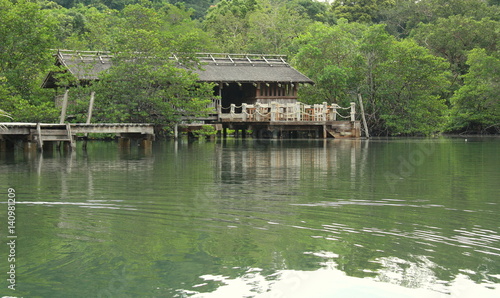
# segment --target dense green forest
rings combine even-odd
[[[376,135],[429,135],[442,132],[500,133],[500,52],[498,43],[500,35],[500,0],[370,0],[321,2],[306,0],[60,0],[53,1],[0,0],[0,109],[10,114],[13,121],[55,121],[59,113],[54,104],[54,91],[40,88],[45,75],[54,68],[54,49],[109,51],[126,55],[139,52],[151,57],[165,57],[173,53],[182,53],[187,58],[197,52],[286,54],[291,64],[316,82],[315,86],[304,86],[300,92],[300,101],[310,103],[332,102],[344,105],[362,95],[370,131]],[[96,121],[143,121],[166,124],[176,120],[168,100],[196,113],[202,113],[198,106],[210,98],[211,85],[196,83],[196,77],[169,64],[160,67],[139,59],[134,67],[117,67],[97,83],[80,91],[96,90]],[[153,87],[133,89],[133,85]],[[169,88],[156,88],[163,83]],[[76,106],[76,113],[85,108]],[[4,116],[0,121],[11,121]]]

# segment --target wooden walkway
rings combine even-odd
[[[71,146],[71,148],[75,148],[76,134],[101,133],[107,133],[118,134],[125,137],[138,136],[148,140],[154,140],[154,126],[150,124],[122,123],[99,123],[89,124],[79,123],[73,124],[67,123],[63,124],[43,123],[19,123],[13,122],[9,123],[0,123],[0,137],[7,136],[22,138],[30,142],[35,142],[40,150],[45,142],[68,142]]]

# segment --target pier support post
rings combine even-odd
[[[6,150],[6,140],[0,137],[0,152],[5,152]]]
[[[37,144],[34,142],[28,140],[23,142],[23,148],[25,153],[29,153],[36,152],[37,148]]]
[[[274,139],[278,139],[279,134],[277,133],[279,133],[278,129],[273,129],[272,132],[272,138]]]
[[[145,138],[140,140],[140,145],[139,145],[141,149],[148,153],[152,151],[152,141],[150,137]]]
[[[86,124],[90,124],[91,122],[92,115],[94,102],[95,92],[96,91],[92,91],[90,95],[90,98],[88,112],[87,117]],[[88,133],[85,133],[83,147],[82,145],[83,150],[86,150],[87,148],[88,137]]]
[[[131,142],[130,138],[122,137],[121,136],[118,140],[118,144],[120,149],[126,149],[130,148]]]
[[[68,101],[68,97],[69,89],[66,89],[64,95],[62,104],[62,108],[60,118],[60,124],[64,123],[66,118],[66,114]]]
[[[364,107],[363,103],[362,96],[359,92],[358,95],[358,99],[360,103],[361,114],[364,127],[365,132],[365,136],[368,138],[370,137],[369,133],[365,116]]]
[[[48,152],[53,152],[54,148],[54,143],[56,142],[48,141],[47,142],[43,142],[42,148],[41,151],[43,148],[43,151]]]
[[[68,152],[74,150],[72,142],[68,141],[63,141],[65,142],[59,142],[60,144],[62,143],[63,150],[64,152]],[[59,147],[58,150],[60,150]]]
[[[95,91],[92,91],[90,95],[90,98],[88,112],[87,117],[86,124],[90,124],[92,116],[93,108],[94,103]]]

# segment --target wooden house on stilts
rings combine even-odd
[[[214,91],[213,112],[210,116],[202,119],[186,119],[186,123],[179,124],[183,129],[189,131],[205,125],[213,125],[218,130],[235,129],[245,135],[245,131],[252,130],[257,137],[275,138],[282,137],[298,137],[308,135],[321,138],[332,137],[360,137],[360,124],[355,119],[355,105],[351,104],[344,113],[338,105],[325,103],[313,105],[308,105],[297,102],[299,85],[313,84],[313,81],[289,65],[282,55],[218,54],[203,53],[196,56],[200,67],[194,70],[199,76],[199,81],[215,83]],[[112,67],[113,57],[110,53],[100,52],[81,52],[61,50],[56,53],[56,64],[63,68],[83,85],[99,78],[99,73]],[[42,86],[46,88],[57,88],[57,79],[54,73],[49,73],[45,79]],[[177,59],[174,55],[171,59]]]

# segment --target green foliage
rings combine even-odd
[[[311,21],[295,10],[291,9],[284,5],[274,5],[270,2],[266,2],[262,1],[260,5],[262,8],[249,14],[249,26],[247,34],[248,45],[246,47],[246,51],[254,53],[272,53],[277,54],[285,52],[295,37],[296,37],[306,30]]]
[[[128,6],[120,13],[120,19],[119,23],[115,28],[111,50],[118,52],[132,52],[136,51],[156,55],[170,55],[173,53],[191,53],[197,51],[205,51],[211,49],[212,42],[206,33],[197,27],[196,23],[189,18],[189,14],[175,6],[171,5],[166,5],[159,9],[145,7],[137,4]]]
[[[196,137],[209,137],[215,135],[217,132],[215,128],[211,125],[203,125],[201,129],[199,130],[193,131],[193,133],[195,136]]]
[[[40,104],[32,104],[27,100],[16,96],[12,96],[2,101],[1,107],[11,111],[12,120],[16,122],[54,122],[58,117],[60,112],[54,106],[53,102],[44,102]]]
[[[387,29],[391,34],[400,38],[407,38],[411,33],[420,23],[425,24],[435,24],[439,18],[445,19],[454,16],[461,16],[474,19],[478,21],[484,18],[488,18],[499,21],[500,13],[500,8],[490,6],[482,0],[428,0],[424,1],[402,0],[396,0],[394,5],[380,12],[381,14],[381,22],[387,25]]]
[[[181,116],[204,116],[208,111],[206,107],[210,101],[213,91],[213,85],[197,82],[197,76],[188,70],[176,68],[172,61],[162,59],[148,58],[142,59],[138,58],[133,61],[120,57],[115,60],[113,68],[107,73],[102,75],[101,80],[91,88],[96,91],[95,107],[93,115],[96,122],[127,122],[150,123],[161,125],[167,125],[179,121]]]
[[[314,79],[316,83],[314,87],[304,88],[301,92],[301,100],[311,103],[334,102],[345,105],[359,93],[363,95],[370,131],[374,134],[401,135],[430,134],[438,131],[445,121],[446,107],[440,94],[449,84],[446,64],[442,59],[430,54],[428,50],[410,40],[398,41],[387,33],[381,25],[369,26],[352,23],[341,22],[335,27],[316,24],[305,34],[296,40],[295,46],[298,50],[294,60],[296,66]]]
[[[0,48],[0,108],[10,113],[14,121],[39,121],[53,119],[55,109],[52,102],[46,92],[42,92],[39,87],[41,82],[41,75],[51,62],[51,58],[49,49],[55,40],[51,29],[55,24],[54,19],[48,14],[40,9],[39,4],[26,1],[20,1],[12,2],[8,0],[0,0]]]
[[[376,79],[376,92],[374,100],[367,105],[367,109],[377,113],[374,122],[382,121],[374,124],[380,126],[379,131],[391,135],[429,135],[440,131],[445,122],[447,108],[444,101],[439,94],[449,85],[447,69],[447,64],[444,60],[430,54],[428,50],[419,46],[411,40],[405,40],[401,42],[394,42],[390,50],[390,57],[379,65],[374,75]]]
[[[25,97],[29,97],[32,93],[32,89],[40,84],[38,75],[42,69],[47,66],[51,58],[48,50],[53,43],[54,39],[50,28],[54,25],[53,19],[39,9],[38,4],[22,0],[14,3],[8,0],[0,0],[0,76],[5,77],[9,85],[13,87],[16,92]]]
[[[104,80],[88,89],[73,90],[75,105],[70,106],[70,111],[79,122],[85,120],[89,92],[92,88],[98,91],[96,99],[96,117],[102,121],[142,121],[165,124],[176,120],[182,112],[188,115],[203,114],[206,100],[210,98],[211,86],[196,83],[196,77],[189,71],[195,52],[209,52],[287,54],[292,64],[315,81],[316,86],[303,86],[299,91],[300,99],[306,103],[333,102],[345,105],[360,93],[364,98],[370,128],[377,134],[428,134],[440,129],[446,113],[452,111],[448,130],[483,130],[496,126],[497,118],[496,73],[492,67],[499,56],[497,41],[500,37],[500,7],[496,1],[472,0],[377,0],[320,2],[312,0],[188,0],[181,2],[174,0],[151,1],[147,0],[83,0],[27,1],[0,0],[0,108],[12,114],[14,121],[54,121],[58,114],[52,99],[53,93],[40,89],[40,84],[48,71],[57,71],[50,49],[59,48],[82,50],[110,51],[117,55],[116,68],[103,75]],[[70,73],[59,76],[62,85],[70,86],[76,83]],[[175,52],[185,67],[180,69],[167,60]],[[450,84],[448,70],[455,76]]]
[[[219,40],[225,40],[219,46],[221,52],[243,52],[275,54],[286,53],[295,38],[305,32],[313,21],[320,20],[326,23],[335,23],[335,18],[326,4],[316,4],[306,0],[289,2],[268,0],[258,0],[256,1],[220,1],[217,6],[210,9],[203,24],[205,30]]]
[[[316,86],[303,88],[300,91],[302,101],[310,103],[320,103],[325,101],[339,103],[344,99],[348,97],[350,92],[356,89],[362,79],[360,67],[362,63],[360,54],[357,49],[356,34],[351,31],[357,31],[363,25],[342,23],[337,26],[330,26],[316,22],[308,31],[295,40],[293,46],[297,51],[293,61],[294,65],[316,82]]]
[[[0,109],[0,120],[4,121],[5,118],[12,119],[12,118],[9,113],[6,112]],[[0,124],[0,130],[5,129],[5,126]]]
[[[297,0],[295,4],[292,0],[292,5],[288,10],[293,10],[298,12],[306,16],[313,21],[324,23],[332,25],[337,22],[337,18],[331,6],[324,2],[309,0]]]
[[[447,59],[452,66],[452,70],[455,74],[460,75],[467,73],[467,52],[475,48],[482,48],[487,49],[490,53],[498,50],[498,40],[500,40],[500,22],[489,19],[474,20],[473,18],[465,17],[457,15],[445,19],[441,18],[434,24],[421,24],[415,31],[413,36],[421,45],[429,48],[436,55]]]
[[[68,14],[71,18],[72,15],[81,15],[82,25],[81,23],[77,30],[72,30],[74,27],[70,27],[65,34],[59,34],[59,43],[58,47],[77,50],[96,50],[101,51],[110,49],[113,42],[115,33],[112,29],[115,25],[119,23],[118,11],[106,8],[101,10],[94,7],[77,7],[70,9],[61,9],[54,12],[59,14],[58,20],[59,19],[64,22]],[[73,19],[71,22],[75,22]]]
[[[237,0],[231,1],[227,0],[223,0],[215,6],[210,8],[203,23],[204,30],[219,40],[223,41],[220,47],[222,52],[227,52],[231,53],[238,52],[244,52],[247,41],[247,33],[249,26],[250,28],[249,14],[257,9],[259,4],[254,0]]]
[[[0,110],[6,111],[10,114],[0,113],[0,116],[4,117],[9,116],[4,120],[19,122],[35,122],[52,121],[56,119],[58,112],[56,108],[54,107],[53,102],[45,101],[38,103],[32,103],[15,92],[13,87],[8,85],[8,80],[4,77],[0,77]]]
[[[362,0],[358,1],[334,1],[333,4],[335,13],[338,18],[344,18],[352,22],[368,23],[377,22],[380,17],[379,16],[382,11],[386,10],[392,6],[393,2],[389,0]]]
[[[500,85],[500,57],[488,55],[486,49],[476,49],[469,52],[467,63],[470,67],[469,71],[464,77],[464,84],[454,95],[451,99],[453,106],[451,114],[451,121],[448,129],[452,131],[466,131],[485,132],[489,131],[499,133],[500,131],[500,96],[498,92]]]

